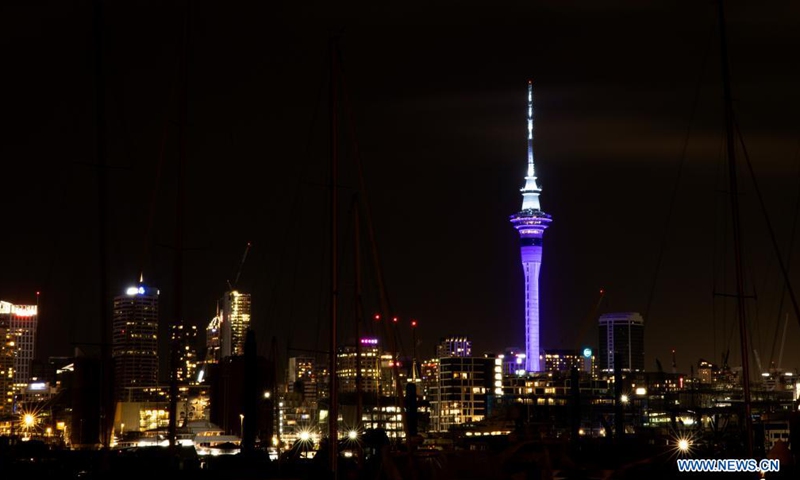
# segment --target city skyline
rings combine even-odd
[[[380,10],[336,12],[287,6],[278,13],[252,2],[238,9],[197,4],[191,17],[184,321],[203,330],[213,316],[216,301],[236,275],[242,249],[251,240],[254,249],[243,269],[239,288],[252,295],[254,326],[263,352],[275,335],[286,358],[286,346],[321,349],[326,344],[327,54],[330,25],[345,25],[340,44],[344,72],[389,296],[399,318],[419,320],[420,351],[432,352],[439,337],[462,332],[474,340],[474,353],[522,345],[523,306],[517,235],[506,221],[519,207],[519,180],[525,172],[524,85],[532,78],[536,91],[536,165],[548,212],[557,220],[548,231],[542,271],[542,346],[553,349],[594,342],[599,312],[640,311],[645,318],[645,367],[650,371],[676,347],[679,370],[703,357],[716,363],[726,346],[738,358],[732,303],[713,305],[713,294],[733,291],[713,282],[722,273],[713,269],[724,218],[717,171],[722,127],[714,8],[703,4],[641,6],[619,2],[601,12],[589,6],[512,6],[516,21],[464,9],[464,24],[434,8],[424,20],[410,4],[390,19]],[[94,128],[91,5],[84,4],[9,7],[21,21],[3,33],[12,67],[10,117],[17,119],[2,149],[11,164],[8,198],[18,224],[0,246],[6,267],[0,281],[0,299],[27,305],[42,291],[38,352],[62,355],[99,339]],[[109,176],[109,296],[119,295],[142,273],[161,289],[161,324],[172,320],[175,170],[177,141],[174,67],[180,41],[181,5],[167,5],[154,16],[149,6],[106,5],[104,36]],[[790,114],[797,105],[797,66],[788,61],[799,40],[788,33],[793,6],[758,7],[732,3],[728,11],[732,75],[737,115],[782,248],[789,243],[797,190],[797,120]],[[750,186],[744,209],[749,263],[759,301],[759,317],[752,327],[754,348],[771,358],[774,333],[789,312],[784,367],[800,366],[798,326],[786,297],[779,313],[781,281]],[[345,160],[341,184],[343,249],[352,248],[347,212],[357,183],[350,158]],[[367,315],[376,310],[374,279],[365,274],[369,297]],[[351,289],[352,258],[343,256],[342,282]],[[601,310],[588,321],[600,288],[607,290]],[[160,155],[163,159],[161,184],[153,197]],[[799,286],[796,254],[789,271]],[[686,158],[679,183],[679,164],[687,137]],[[418,29],[412,39],[403,33],[409,23]],[[667,222],[673,191],[677,192],[671,220]],[[142,39],[141,25],[149,25],[150,35]]]

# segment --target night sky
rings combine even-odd
[[[526,157],[526,83],[534,81],[534,152],[543,209],[554,217],[545,237],[541,278],[543,347],[566,348],[597,344],[596,316],[609,310],[646,313],[646,366],[654,370],[656,357],[668,369],[672,347],[683,372],[700,357],[718,361],[729,348],[731,365],[739,364],[733,300],[713,293],[735,294],[724,144],[718,27],[715,2],[567,2],[551,0],[538,2],[507,2],[503,8],[483,2],[222,2],[192,1],[188,50],[188,122],[184,233],[184,322],[205,328],[228,281],[233,281],[247,241],[254,243],[236,286],[253,294],[254,324],[262,354],[274,337],[284,358],[288,349],[326,350],[329,264],[329,163],[328,54],[331,36],[338,33],[342,68],[351,119],[340,109],[341,340],[353,333],[353,197],[358,188],[353,152],[357,144],[363,164],[376,241],[391,304],[402,322],[404,352],[410,354],[409,318],[420,320],[418,351],[430,355],[439,336],[469,334],[478,353],[523,345],[522,274],[516,232],[507,219],[520,208]],[[91,1],[5,2],[0,9],[0,53],[3,59],[2,134],[4,231],[0,241],[0,299],[31,304],[40,289],[39,357],[71,354],[74,346],[100,340],[95,47]],[[109,197],[108,246],[110,296],[122,293],[143,271],[146,282],[161,289],[161,321],[173,320],[179,81],[177,75],[185,2],[103,2],[102,34]],[[800,256],[792,236],[800,190],[798,29],[800,5],[778,1],[764,6],[738,0],[727,4],[730,65],[735,111],[775,232],[795,290],[800,289]],[[789,313],[783,367],[800,367],[800,328],[784,286],[752,181],[741,161],[740,177],[745,269],[752,343],[764,365],[779,354],[774,332]],[[377,309],[376,282],[364,235],[364,298],[368,316]],[[607,293],[595,312],[600,287]]]

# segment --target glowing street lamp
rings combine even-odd
[[[240,419],[240,435],[243,439],[243,426],[244,414],[241,414],[239,415]]]
[[[34,413],[30,412],[22,412],[20,419],[20,425],[27,435],[28,439],[31,437],[31,433],[35,428],[38,419]]]

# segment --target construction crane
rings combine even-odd
[[[252,245],[252,242],[247,242],[246,247],[243,254],[235,277],[232,284],[228,279],[227,283],[230,291],[233,291],[238,283],[242,270],[250,249]]]
[[[677,373],[676,351],[676,349],[674,348],[672,348],[671,355],[672,353],[672,374]]]
[[[601,288],[598,293],[597,298],[581,325],[579,334],[576,338],[575,350],[577,351],[581,350],[582,344],[588,330],[594,323],[596,320],[597,313],[604,298],[605,290]]]

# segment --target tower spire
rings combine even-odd
[[[528,80],[528,108],[527,121],[528,139],[527,143],[528,151],[528,162],[527,177],[534,177],[533,146],[533,110],[532,87],[532,81]]]
[[[527,157],[528,161],[525,179],[525,184],[521,191],[523,195],[523,201],[522,210],[540,210],[539,195],[541,191],[537,184],[535,172],[533,152],[533,98],[532,81],[528,80],[528,99],[527,122],[528,137],[527,138]]]

